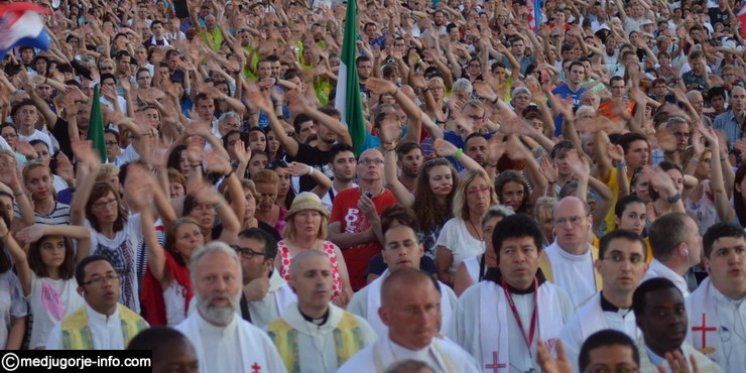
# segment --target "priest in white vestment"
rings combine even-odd
[[[611,329],[623,332],[634,341],[638,340],[641,336],[632,309],[632,296],[634,291],[647,268],[644,243],[638,234],[623,230],[616,230],[607,234],[600,240],[599,251],[599,258],[595,263],[595,267],[601,275],[603,280],[603,289],[578,309],[562,330],[561,337],[568,360],[577,368],[580,351],[585,340],[591,335],[600,330]]]
[[[274,268],[274,261],[278,253],[277,244],[272,236],[260,228],[249,228],[239,233],[237,243],[231,246],[238,252],[240,258],[243,276],[243,290],[240,304],[241,314],[243,318],[259,328],[264,329],[272,321],[283,316],[288,306],[297,301],[296,295],[287,283]]]
[[[551,346],[558,340],[562,327],[572,315],[574,308],[571,300],[563,290],[545,279],[539,268],[539,260],[543,238],[541,229],[532,218],[524,214],[518,214],[505,218],[496,225],[492,237],[492,243],[497,255],[498,269],[489,270],[484,281],[473,285],[462,294],[448,333],[449,337],[477,359],[481,371],[490,372],[502,369],[512,372],[523,372],[539,369],[536,352],[538,340],[545,341]]]
[[[348,306],[347,310],[366,319],[381,338],[389,333],[379,316],[377,311],[381,304],[381,286],[386,277],[391,273],[401,268],[411,268],[419,270],[420,260],[424,253],[424,249],[418,241],[414,229],[405,225],[397,225],[389,228],[384,234],[384,242],[382,254],[384,262],[388,265],[388,269],[379,277],[364,288],[354,294]],[[439,288],[442,295],[440,308],[442,317],[441,333],[448,324],[457,302],[457,297],[450,287],[438,281]]]
[[[717,372],[721,371],[719,367],[704,355],[695,349],[685,341],[687,334],[687,317],[684,298],[681,292],[674,283],[667,279],[658,277],[642,282],[635,291],[633,297],[633,307],[637,324],[642,333],[643,338],[638,341],[638,347],[641,359],[640,372],[656,372],[659,366],[663,368],[665,372],[672,372],[671,368],[666,360],[666,355],[678,352],[683,354],[687,365],[691,359],[695,359],[699,373]]]
[[[175,328],[185,334],[196,350],[199,362],[199,372],[204,373],[221,373],[225,372],[250,373],[284,372],[285,367],[277,351],[269,337],[260,329],[243,320],[238,313],[241,292],[242,280],[240,261],[235,251],[224,243],[215,241],[200,248],[191,257],[189,266],[192,285],[196,300],[196,310]]]
[[[148,323],[138,314],[118,302],[120,295],[120,277],[109,260],[101,256],[94,255],[84,258],[78,265],[83,271],[76,271],[76,279],[79,283],[78,292],[84,297],[85,305],[67,316],[51,330],[47,338],[46,349],[53,350],[123,350],[132,338],[140,332],[148,328]]]
[[[298,303],[291,304],[282,318],[273,321],[267,327],[267,332],[274,343],[289,372],[333,372],[346,361],[360,350],[374,342],[377,336],[366,320],[331,304],[333,291],[333,271],[327,255],[323,252],[311,249],[303,251],[294,257],[290,267],[291,285],[298,297]]]
[[[704,259],[709,275],[691,295],[687,300],[687,307],[689,324],[688,342],[694,347],[712,360],[726,372],[741,372],[746,366],[746,234],[741,226],[725,223],[717,223],[709,228],[703,237]]]
[[[593,263],[598,258],[597,248],[592,245],[592,217],[586,203],[574,196],[568,196],[559,201],[553,210],[553,217],[555,233],[555,241],[546,248],[545,252],[551,266],[552,273],[544,275],[552,278],[554,283],[569,295],[575,307],[579,306],[600,290],[602,285],[600,275],[595,271]]]
[[[437,373],[453,372],[466,373],[480,372],[472,356],[448,339],[439,337],[438,332],[441,323],[440,316],[440,293],[436,282],[429,274],[410,268],[402,268],[388,275],[382,285],[381,291],[382,297],[379,316],[388,329],[388,335],[382,336],[372,345],[365,348],[346,362],[338,372],[343,373],[375,372],[382,373],[393,364],[403,360],[412,359],[425,362]]]
[[[659,277],[666,278],[673,282],[682,293],[685,298],[689,296],[690,292],[684,274],[693,266],[699,263],[702,247],[702,241],[697,224],[692,218],[685,214],[676,212],[665,215],[655,220],[651,226],[649,238],[654,258],[643,280]]]

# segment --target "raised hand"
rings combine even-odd
[[[606,148],[607,154],[610,160],[618,162],[624,161],[624,151],[622,146],[618,144],[608,144]]]
[[[15,236],[18,240],[23,242],[26,244],[30,244],[37,241],[42,238],[45,234],[46,225],[42,224],[35,224],[24,228],[18,231]]]
[[[392,82],[388,80],[381,79],[369,77],[366,81],[366,87],[373,93],[378,95],[387,94],[394,94],[397,89],[396,85]]]
[[[537,348],[537,359],[541,368],[541,371],[545,373],[571,373],[573,370],[572,365],[566,356],[562,342],[558,340],[556,346],[556,351],[557,359],[553,358],[551,352],[548,347],[543,341],[539,341]]]
[[[665,151],[670,152],[675,151],[677,147],[677,141],[675,136],[670,129],[660,126],[656,131],[655,136],[657,141],[658,147]]]
[[[437,155],[441,157],[447,157],[452,156],[459,150],[456,146],[449,142],[445,140],[441,139],[436,139],[433,143],[434,150],[435,150]]]
[[[313,167],[301,162],[291,162],[288,166],[290,173],[294,176],[299,176],[310,175],[313,171]]]
[[[542,159],[540,163],[541,166],[540,171],[545,177],[549,183],[556,183],[559,177],[557,169],[554,164],[549,158],[545,156]]]
[[[689,356],[689,363],[685,356],[679,351],[675,351],[673,352],[669,352],[665,354],[666,361],[667,361],[670,368],[670,372],[675,373],[698,373],[699,371],[695,357],[692,355]],[[660,364],[662,365],[657,366],[658,372],[664,373],[668,371],[665,366],[665,364]]]

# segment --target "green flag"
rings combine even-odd
[[[360,154],[365,149],[366,131],[363,115],[359,81],[356,65],[356,42],[358,38],[358,26],[356,0],[348,0],[347,5],[343,44],[340,58],[341,62],[339,67],[338,78],[336,89],[335,104],[336,109],[340,111],[342,120],[346,123],[353,142],[356,155]]]
[[[102,163],[107,163],[107,154],[104,137],[104,122],[100,100],[100,85],[95,85],[93,99],[90,115],[87,139],[92,141],[93,148],[99,153]]]

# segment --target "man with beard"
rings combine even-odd
[[[360,350],[373,343],[376,338],[375,332],[364,319],[340,308],[331,303],[333,291],[333,271],[328,257],[325,253],[315,250],[305,250],[295,256],[290,267],[290,285],[297,296],[298,302],[288,306],[284,315],[267,325],[267,332],[273,341],[290,372],[333,372],[341,365]]]
[[[653,278],[642,283],[635,291],[633,295],[633,309],[638,327],[642,332],[643,337],[638,348],[641,354],[640,372],[655,372],[657,367],[662,367],[664,372],[680,372],[689,370],[674,370],[672,365],[683,369],[691,367],[693,371],[706,372],[719,372],[720,370],[714,363],[701,353],[685,342],[687,331],[687,315],[684,298],[681,292],[674,283],[665,278]],[[692,368],[692,362],[697,366]]]
[[[46,345],[46,349],[83,350],[123,350],[133,337],[142,331],[148,328],[147,322],[136,313],[118,302],[120,295],[120,277],[109,260],[103,256],[92,255],[82,260],[77,266],[75,272],[75,278],[79,286],[77,290],[85,300],[86,305],[71,313],[52,329],[48,337]]]
[[[196,300],[196,310],[184,321],[175,328],[184,333],[193,345],[197,353],[199,364],[199,371],[203,373],[242,372],[246,373],[269,372],[284,372],[285,367],[271,340],[263,331],[240,318],[238,314],[242,283],[242,278],[240,261],[235,251],[222,242],[212,242],[197,250],[191,257],[189,267],[192,287]]]
[[[423,153],[419,144],[412,142],[405,142],[398,146],[396,150],[397,154],[397,165],[400,171],[399,176],[399,180],[410,192],[414,193],[416,187],[417,179],[423,163]]]
[[[274,262],[278,251],[276,242],[269,233],[259,228],[249,228],[239,233],[237,244],[232,246],[239,256],[243,275],[243,289],[240,304],[241,314],[243,318],[259,328],[264,328],[272,321],[282,316],[288,305],[296,301],[296,296],[282,277],[274,268]]]

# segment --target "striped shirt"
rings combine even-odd
[[[43,214],[36,210],[34,210],[35,219],[35,223],[39,224],[54,225],[66,225],[70,223],[70,206],[60,202],[55,202],[54,207],[50,214]],[[16,204],[14,204],[14,214],[15,218],[21,218],[20,210]]]

